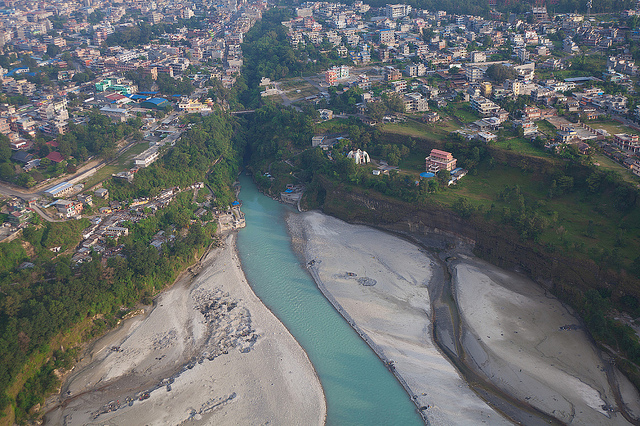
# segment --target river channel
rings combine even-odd
[[[243,204],[242,209],[246,217],[246,228],[239,232],[237,246],[245,274],[255,293],[289,330],[307,353],[316,370],[322,384],[327,402],[327,425],[375,424],[394,425],[418,425],[423,423],[407,393],[374,353],[324,297],[306,270],[302,267],[291,246],[291,240],[286,230],[284,215],[289,211],[287,207],[261,194],[249,177],[243,175],[239,178],[242,188],[239,196]]]

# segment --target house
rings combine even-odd
[[[75,202],[70,200],[59,200],[55,202],[55,206],[62,215],[68,218],[80,215],[83,209],[83,204],[79,202]]]
[[[25,208],[21,210],[17,210],[9,213],[8,218],[8,222],[14,225],[14,226],[18,226],[26,222],[28,222],[31,216],[31,212]]]
[[[109,193],[108,189],[104,188],[100,188],[95,191],[94,190],[94,195],[99,198],[106,199],[108,199]]]
[[[477,135],[478,139],[483,142],[488,143],[496,140],[497,136],[496,135],[489,132],[479,132]]]
[[[445,170],[449,171],[453,170],[456,166],[457,161],[450,152],[443,151],[436,149],[432,149],[429,156],[425,158],[426,164],[426,170],[432,173],[436,173],[441,170]]]
[[[318,111],[322,120],[331,120],[333,117],[333,111],[328,109],[319,109]]]
[[[64,159],[60,153],[56,151],[51,151],[46,157],[46,158],[55,163],[59,163],[63,161],[64,161]]]
[[[320,146],[322,143],[326,138],[326,136],[322,135],[312,136],[312,147]]]
[[[366,164],[370,162],[370,158],[368,153],[359,149],[355,150],[353,150],[348,153],[347,158],[354,159],[355,163],[358,165]]]
[[[622,149],[636,153],[636,152],[640,152],[640,144],[638,135],[624,134],[614,134],[614,143]]]
[[[423,121],[429,123],[433,123],[439,121],[440,117],[438,113],[436,112],[429,112],[423,116]]]
[[[33,155],[24,151],[17,151],[11,156],[11,160],[14,161],[22,163],[27,163],[33,159]]]
[[[92,200],[93,198],[91,194],[79,194],[77,197],[79,202],[80,202],[87,205],[92,206],[93,204]]]
[[[579,153],[583,155],[587,155],[589,153],[590,147],[589,145],[583,142],[579,142],[577,146]]]

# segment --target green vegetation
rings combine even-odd
[[[107,37],[106,42],[106,46],[121,46],[127,48],[132,48],[143,44],[147,44],[152,40],[159,38],[162,34],[173,32],[173,26],[160,23],[161,24],[151,25],[147,23],[138,24],[140,25],[121,28],[117,31]]]
[[[184,187],[198,181],[207,181],[214,191],[216,202],[221,207],[229,205],[235,197],[230,185],[234,181],[240,167],[240,157],[238,153],[244,145],[240,132],[234,134],[234,127],[231,117],[218,113],[203,117],[193,114],[186,120],[196,125],[183,134],[179,143],[160,160],[150,166],[137,172],[133,183],[115,179],[107,184],[113,199],[120,200],[153,196],[163,189],[175,186]]]
[[[489,78],[499,83],[501,83],[508,79],[512,79],[516,78],[516,72],[512,67],[508,67],[504,65],[500,64],[492,64],[487,68],[486,75]]]
[[[99,335],[111,327],[141,299],[147,304],[154,294],[175,279],[179,272],[194,261],[211,242],[215,231],[215,224],[201,222],[194,213],[198,206],[192,203],[194,193],[187,191],[179,194],[170,205],[136,223],[124,223],[131,233],[110,245],[121,247],[124,257],[110,257],[104,266],[95,252],[91,262],[75,266],[70,260],[69,253],[80,242],[82,230],[90,224],[87,219],[27,227],[23,232],[24,242],[0,243],[0,411],[11,405],[17,423],[24,423],[33,417],[32,407],[44,401],[44,395],[57,387],[58,381],[54,371],[59,368],[67,368],[76,354],[75,350],[53,351],[48,344],[57,336],[68,333],[76,324],[87,323],[81,336],[85,340]],[[152,195],[164,188],[178,185],[185,187],[197,181],[207,181],[213,190],[218,204],[227,206],[234,197],[231,187],[237,173],[240,158],[236,147],[242,147],[242,139],[235,140],[232,118],[221,114],[213,114],[204,118],[197,116],[188,117],[194,125],[163,160],[137,174],[133,184],[110,182],[109,187],[113,198],[122,199]],[[162,230],[174,240],[158,250],[149,244],[153,235]],[[61,254],[56,256],[48,249],[62,246]],[[20,269],[18,265],[28,260],[34,267]]]
[[[304,183],[307,187],[305,201],[310,208],[322,207],[328,198],[332,199],[328,212],[351,219],[359,198],[335,200],[335,191],[383,199],[403,212],[403,204],[424,214],[438,208],[438,215],[454,215],[484,235],[492,235],[491,239],[478,244],[478,254],[490,260],[525,266],[534,259],[542,264],[530,268],[552,277],[556,294],[583,313],[596,338],[614,348],[628,361],[627,373],[634,377],[634,363],[640,363],[640,346],[633,335],[610,318],[611,309],[628,310],[640,301],[640,270],[637,266],[640,252],[640,209],[637,204],[638,190],[616,172],[592,166],[575,152],[564,152],[555,156],[541,149],[540,141],[530,142],[506,130],[498,142],[489,145],[452,134],[440,127],[412,121],[373,128],[359,123],[356,119],[336,120],[315,125],[307,114],[272,105],[261,108],[249,123],[248,166],[254,170],[257,182],[266,192],[277,193],[288,183]],[[456,185],[447,187],[448,173],[423,181],[418,176],[424,169],[424,159],[433,148],[448,150],[469,173]],[[373,176],[371,166],[358,166],[346,156],[350,149],[364,149],[374,158],[402,168],[387,175]],[[335,145],[328,156],[320,148],[310,148],[311,135],[325,133],[347,133],[348,137]],[[590,275],[553,272],[552,259],[560,259],[571,267],[570,271],[584,269]],[[515,244],[537,254],[519,259],[509,248]],[[357,219],[376,223],[384,220],[385,214],[376,208],[377,216]],[[596,290],[604,300],[593,310],[594,297],[590,290]],[[464,104],[455,104],[452,114],[464,111]],[[261,175],[267,171],[276,179],[270,180]]]

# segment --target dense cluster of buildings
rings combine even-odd
[[[106,0],[55,1],[45,2],[22,2],[6,1],[0,15],[0,53],[16,55],[16,61],[7,68],[0,67],[0,87],[8,102],[0,106],[0,132],[9,137],[12,149],[26,151],[32,147],[32,139],[39,133],[53,137],[68,132],[70,124],[81,124],[86,110],[96,109],[117,122],[171,107],[189,112],[206,112],[211,110],[212,102],[202,103],[188,97],[173,97],[174,93],[142,92],[135,82],[124,77],[134,70],[137,76],[156,81],[161,73],[175,79],[188,78],[196,88],[202,88],[209,79],[218,79],[226,89],[232,87],[241,71],[243,60],[241,45],[244,35],[260,17],[267,4],[262,0],[247,2],[228,0],[222,2],[161,0],[152,2],[130,1],[124,4]],[[127,47],[105,42],[109,36],[130,32],[135,35],[138,25],[185,24],[190,18],[206,24],[194,30],[184,26],[172,33],[161,33],[149,43]],[[26,68],[18,57],[29,57],[32,63]]]
[[[512,14],[505,20],[503,15],[492,11],[490,19],[468,15],[454,15],[441,11],[420,10],[404,4],[390,4],[374,9],[361,2],[350,4],[319,2],[305,2],[296,9],[296,17],[283,23],[288,29],[289,42],[296,47],[311,44],[334,51],[336,55],[354,63],[349,75],[336,67],[326,71],[323,83],[328,86],[357,87],[364,91],[356,112],[367,116],[369,105],[382,99],[371,90],[373,86],[400,97],[406,113],[421,114],[425,122],[437,121],[440,115],[429,112],[430,108],[440,109],[453,101],[466,101],[479,118],[465,133],[486,142],[497,140],[497,131],[508,122],[525,138],[541,137],[550,139],[547,146],[554,147],[564,144],[585,144],[587,137],[595,140],[595,131],[585,131],[580,124],[568,128],[557,128],[558,134],[542,133],[536,122],[566,113],[577,115],[582,120],[590,120],[605,116],[619,117],[622,123],[640,120],[640,106],[630,110],[628,96],[602,89],[605,84],[614,83],[623,87],[630,94],[635,94],[638,69],[630,50],[632,44],[640,42],[640,31],[625,26],[623,21],[606,24],[576,13],[551,15],[544,6],[534,6],[524,17]],[[599,55],[606,58],[606,66],[586,77],[554,78],[553,72],[571,69],[578,53]],[[630,157],[640,150],[635,137],[625,135],[607,136],[599,135]],[[501,105],[524,96],[528,99],[525,107],[508,113]],[[506,69],[508,77],[497,80],[486,72],[493,65]],[[619,19],[640,14],[640,2],[635,9],[623,11]],[[365,74],[357,69],[374,62]],[[369,124],[375,124],[371,117],[363,117]],[[590,69],[581,68],[581,76]],[[579,145],[581,152],[586,152],[583,145]]]

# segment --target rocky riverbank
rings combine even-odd
[[[95,343],[69,377],[45,419],[48,424],[82,425],[101,424],[155,425],[178,424],[188,421],[205,424],[323,424],[326,413],[323,391],[314,369],[303,350],[286,329],[253,293],[244,276],[235,249],[235,233],[226,236],[224,247],[212,250],[205,258],[200,272],[196,277],[186,274],[173,286],[158,297],[154,307],[148,315],[130,319]]]

